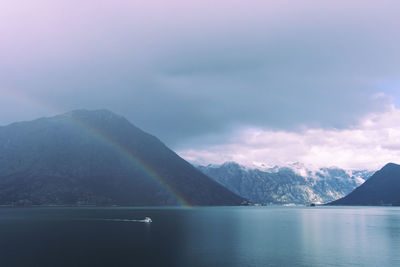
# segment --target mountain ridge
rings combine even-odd
[[[269,168],[268,171],[244,166],[234,162],[226,162],[220,165],[212,164],[205,166],[196,166],[203,172],[235,193],[252,201],[257,203],[270,204],[303,204],[316,203],[320,204],[329,202],[342,197],[349,193],[366,180],[372,173],[368,171],[352,171],[352,172],[337,168],[322,168],[310,170],[304,169],[299,170],[290,168],[289,166]],[[304,172],[306,176],[299,175]]]
[[[131,123],[127,119],[108,110],[75,110],[63,114],[31,121],[19,122],[0,127],[0,204],[71,205],[83,204],[96,205],[177,205],[181,204],[196,205],[239,205],[244,199],[234,194],[197,170],[171,150],[156,137],[143,131]]]
[[[351,205],[372,206],[393,205],[397,206],[400,205],[400,165],[393,163],[387,163],[383,168],[378,171],[367,181],[363,184],[358,187],[348,195],[342,198],[332,202],[328,203],[328,205]]]

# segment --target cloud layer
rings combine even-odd
[[[125,116],[140,127],[158,136],[173,148],[184,149],[205,143],[216,143],[231,137],[231,133],[243,129],[259,129],[272,133],[289,133],[302,136],[307,129],[319,129],[326,131],[343,131],[355,126],[362,117],[386,111],[391,100],[386,97],[373,97],[377,92],[390,92],[396,97],[400,73],[399,33],[400,19],[396,11],[400,8],[399,1],[254,1],[250,4],[243,1],[228,0],[212,1],[154,1],[150,0],[128,1],[78,1],[22,0],[17,2],[5,0],[0,9],[0,124],[54,114],[78,108],[108,108]]]
[[[327,167],[334,166],[349,169],[364,169],[375,170],[379,169],[389,162],[395,162],[400,163],[400,110],[393,107],[389,111],[379,114],[370,114],[364,118],[354,127],[347,129],[333,129],[329,130],[320,128],[308,129],[300,132],[278,131],[270,131],[255,129],[248,129],[240,132],[223,144],[194,149],[183,150],[179,152],[181,156],[197,164],[222,163],[228,161],[234,161],[251,167],[264,165],[272,167],[276,165],[286,165],[291,163],[298,162],[319,167]]]

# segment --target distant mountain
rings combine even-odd
[[[348,194],[367,179],[372,173],[368,171],[347,171],[336,168],[320,168],[315,170],[311,170],[298,163],[285,167],[276,167],[264,170],[247,168],[236,163],[228,162],[220,165],[197,166],[201,171],[233,192],[245,198],[258,203],[273,204],[295,204],[326,203],[340,198]]]
[[[329,203],[329,205],[396,205],[396,206],[400,205],[400,165],[389,163],[380,170],[374,174],[371,178],[348,195],[338,200]]]
[[[0,204],[29,205],[176,205],[184,204],[199,205],[240,205],[243,199],[228,190],[199,171],[168,148],[155,137],[144,132],[122,117],[106,110],[88,111],[84,109],[49,118],[44,118],[28,122],[15,123],[8,126],[0,127]]]

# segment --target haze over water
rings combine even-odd
[[[251,207],[175,208],[0,208],[0,257],[3,266],[208,266],[400,266],[400,208],[382,207]],[[149,215],[154,221],[150,224],[126,220],[139,220]]]

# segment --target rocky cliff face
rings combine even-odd
[[[303,166],[297,164],[285,167],[276,167],[266,170],[250,169],[231,162],[219,165],[198,166],[199,170],[237,194],[254,202],[269,204],[293,204],[326,203],[338,199],[348,194],[365,181],[372,173],[368,171],[355,171],[351,172],[336,168],[321,168],[314,170],[307,169]]]

